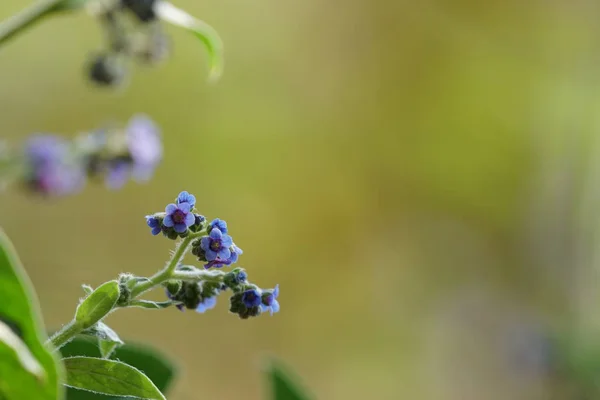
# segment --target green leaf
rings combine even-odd
[[[298,379],[290,372],[278,361],[272,360],[269,367],[268,372],[271,388],[273,400],[306,400],[314,398],[308,395],[297,383]]]
[[[10,400],[15,399],[41,399],[41,400],[62,398],[63,389],[58,383],[61,370],[58,361],[47,348],[43,345],[43,341],[47,338],[42,329],[38,303],[30,284],[13,247],[6,235],[0,229],[0,321],[16,335],[28,350],[32,358],[40,365],[44,372],[45,378],[35,384],[41,386],[41,390],[37,396],[15,397],[7,394],[19,386],[17,377],[4,372],[0,372],[0,396]],[[22,359],[8,356],[14,347],[9,346],[4,339],[3,351],[0,357],[0,366],[3,371],[11,371],[16,372],[22,364]],[[4,338],[8,336],[5,332]]]
[[[33,356],[27,347],[12,329],[6,324],[0,321],[0,398],[16,399],[39,398],[49,398],[45,392],[44,384],[47,378],[45,370]]]
[[[163,309],[181,303],[173,301],[168,301],[158,302],[146,300],[134,300],[129,303],[129,307],[136,307],[148,309]]]
[[[83,329],[88,329],[105,317],[114,307],[118,300],[120,295],[119,286],[117,281],[110,281],[103,284],[87,297],[83,301],[78,307],[76,311],[75,320],[82,325]]]
[[[150,378],[161,392],[166,393],[170,387],[176,373],[175,367],[171,361],[166,358],[163,354],[148,346],[128,342],[116,350],[112,357],[133,366],[142,371]],[[95,340],[89,337],[82,336],[76,338],[60,349],[64,357],[80,356],[101,357],[99,349]],[[67,394],[67,400],[129,400],[123,397],[106,396],[74,389],[68,387]]]
[[[98,338],[98,344],[102,358],[109,358],[114,351],[120,346],[124,344],[115,331],[102,322],[98,322],[97,324],[90,328],[82,332],[83,334],[94,337]]]
[[[222,41],[216,30],[205,22],[195,18],[186,12],[178,8],[166,1],[157,1],[155,7],[155,11],[159,18],[170,23],[183,28],[194,34],[205,46],[209,56],[209,80],[214,81],[218,80],[222,74],[223,66],[223,46]]]
[[[67,385],[74,388],[109,395],[129,396],[142,399],[157,400],[161,400],[166,399],[150,379],[139,370],[131,366],[120,361],[78,356],[63,359],[67,374]]]

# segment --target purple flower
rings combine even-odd
[[[77,192],[85,185],[85,172],[83,160],[79,158],[71,151],[69,143],[65,140],[55,136],[49,135],[35,135],[29,139],[25,145],[24,154],[27,171],[27,182],[34,190],[43,194],[58,196],[72,194]]]
[[[172,204],[167,205],[166,210],[165,208],[166,215],[163,221],[163,225],[168,228],[173,228],[175,232],[182,233],[186,231],[188,227],[195,223],[195,218],[194,214],[189,211],[191,211],[189,203],[182,203],[178,205]]]
[[[222,233],[220,229],[216,228],[213,228],[208,236],[201,237],[201,248],[205,251],[206,261],[213,261],[218,259],[223,260],[228,260],[231,256],[231,252],[230,248],[233,244],[232,238],[228,235]]]
[[[250,289],[245,291],[242,295],[242,301],[247,308],[249,308],[258,307],[261,303],[261,294],[259,290],[255,289]]]
[[[143,182],[148,180],[152,175],[156,167],[162,159],[163,153],[163,149],[160,132],[157,126],[149,117],[140,114],[131,119],[126,130],[128,150],[132,161],[132,174],[135,180]]]
[[[210,261],[203,266],[207,269],[213,267],[217,268],[221,268],[224,266],[228,266],[238,261],[239,255],[243,254],[242,249],[233,244],[229,249],[231,253],[230,257],[227,259],[222,259],[218,257],[214,260]]]
[[[265,291],[262,296],[262,302],[260,306],[262,312],[270,311],[271,316],[272,315],[280,310],[280,306],[278,302],[277,298],[279,294],[279,285],[276,285],[272,291]]]
[[[151,231],[152,235],[157,235],[162,231],[161,226],[159,219],[154,216],[146,216],[147,225],[151,228]]]
[[[217,218],[218,219],[214,219],[209,225],[211,230],[215,228],[219,229],[221,232],[221,233],[225,234],[228,232],[227,225],[226,221],[222,220]]]
[[[204,312],[213,308],[216,306],[217,300],[216,296],[212,296],[214,297],[208,297],[203,299],[197,307],[196,312],[200,313],[204,313]]]
[[[193,209],[194,208],[196,203],[196,199],[194,195],[191,194],[186,191],[182,191],[178,196],[176,200],[177,205],[178,204],[184,203],[188,203],[190,204],[190,208]]]

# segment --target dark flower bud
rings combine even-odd
[[[167,294],[170,299],[175,299],[181,290],[182,288],[182,281],[175,280],[171,280],[166,283],[165,286],[168,292]]]
[[[131,290],[135,285],[137,281],[135,276],[131,274],[121,274],[118,279],[118,282],[120,294],[119,298],[117,302],[118,305],[123,306],[127,305],[131,299]]]
[[[247,279],[247,275],[245,271],[241,268],[236,268],[225,275],[223,281],[226,286],[230,288],[236,292],[241,290],[240,284],[245,283]]]
[[[115,58],[102,54],[95,57],[90,65],[89,76],[91,80],[98,84],[108,86],[114,86],[120,84],[123,80],[126,73],[124,67]]]
[[[192,225],[188,228],[193,232],[198,232],[204,228],[206,220],[204,216],[200,215],[201,214],[194,213],[195,220],[193,225]],[[197,246],[200,246],[200,240],[197,241]]]
[[[154,6],[157,0],[120,0],[123,7],[128,9],[135,14],[138,19],[143,22],[148,22],[153,20],[157,17],[154,10]]]

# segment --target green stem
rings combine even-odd
[[[19,13],[0,23],[0,44],[2,44],[13,36],[19,33],[38,21],[59,5],[64,0],[39,0],[39,1],[21,11]]]
[[[195,271],[174,271],[170,278],[171,279],[187,281],[198,281],[217,282],[221,282],[225,272],[217,270],[199,270]]]
[[[66,344],[82,331],[82,327],[73,320],[67,324],[60,330],[53,335],[46,343],[51,343],[55,349],[59,349]]]
[[[163,269],[148,279],[138,284],[132,289],[131,298],[135,299],[146,291],[150,290],[166,281],[175,277],[179,279],[199,279],[214,280],[223,274],[221,271],[204,271],[194,272],[176,271],[176,267],[180,264],[189,248],[192,241],[197,238],[206,234],[206,229],[202,231],[190,234],[179,242],[168,263]],[[49,339],[46,343],[51,343],[57,350],[67,343],[83,330],[81,326],[74,321],[71,321]]]
[[[158,285],[172,278],[175,268],[180,264],[189,248],[192,241],[197,238],[206,234],[206,230],[202,230],[202,231],[188,235],[178,245],[171,258],[163,270],[160,271],[147,280],[140,283],[132,289],[131,297],[135,298]]]

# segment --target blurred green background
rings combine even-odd
[[[178,360],[183,371],[171,399],[261,399],[266,391],[261,371],[265,355],[277,355],[291,365],[320,399],[550,399],[557,381],[547,368],[537,335],[556,330],[591,336],[598,331],[598,196],[600,192],[600,30],[597,23],[600,5],[592,1],[367,1],[177,1],[178,5],[215,26],[226,44],[226,71],[218,85],[206,85],[205,55],[200,44],[186,32],[168,28],[175,46],[172,58],[158,69],[136,67],[126,90],[99,90],[86,81],[83,67],[91,53],[104,45],[100,27],[84,13],[49,19],[0,49],[0,116],[4,138],[15,142],[38,130],[73,135],[111,120],[124,121],[137,112],[149,113],[164,130],[166,157],[151,184],[130,184],[116,193],[90,184],[81,196],[47,201],[12,192],[3,194],[0,221],[18,250],[38,292],[47,325],[56,328],[70,319],[84,282],[95,286],[125,271],[148,276],[162,266],[173,243],[150,235],[142,216],[161,209],[183,188],[197,195],[199,208],[206,216],[226,218],[236,243],[245,250],[240,263],[261,287],[281,286],[281,313],[244,322],[227,313],[226,297],[208,314],[132,310],[113,314],[106,321],[123,336],[154,344]],[[20,0],[2,0],[0,16],[8,17],[24,6]]]

